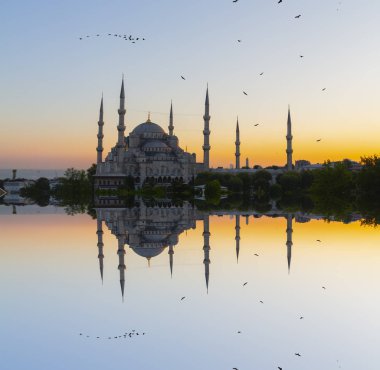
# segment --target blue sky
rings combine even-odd
[[[116,141],[117,106],[121,75],[125,73],[127,104],[127,132],[146,119],[147,111],[152,111],[152,119],[166,128],[170,100],[173,99],[176,132],[182,145],[201,157],[203,104],[206,84],[210,86],[211,112],[211,161],[214,166],[233,163],[235,121],[239,114],[242,142],[242,158],[248,156],[254,164],[284,163],[286,107],[291,103],[294,125],[295,159],[306,158],[317,161],[347,157],[358,159],[359,155],[378,152],[379,123],[380,61],[380,29],[378,18],[380,3],[375,1],[284,0],[282,4],[267,0],[239,0],[236,4],[222,0],[185,1],[179,0],[143,1],[36,1],[4,2],[0,18],[0,42],[2,53],[0,64],[2,126],[0,167],[85,167],[95,160],[97,110],[102,92],[105,100],[105,149],[109,149]],[[145,41],[133,44],[114,37],[102,36],[109,33],[125,34],[144,37]],[[320,147],[315,144],[315,138],[323,137]],[[78,37],[92,35],[81,42]],[[261,123],[256,130],[253,123]]]

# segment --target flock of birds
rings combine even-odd
[[[141,37],[137,37],[132,35],[122,34],[113,34],[109,33],[104,35],[100,34],[92,35],[81,36],[80,35],[79,40],[82,40],[93,37],[94,38],[106,36],[109,37],[113,37],[120,38],[125,41],[128,41],[134,44],[137,42],[141,41],[145,41],[145,38]]]
[[[140,336],[140,335],[144,336],[146,333],[144,332],[140,333],[135,330],[130,331],[132,332],[126,332],[120,335],[114,336],[103,337],[97,336],[93,338],[100,339],[107,339],[109,340],[114,339],[118,339],[125,338],[123,339],[131,338],[135,336]],[[83,333],[79,333],[79,337],[80,336],[87,338],[92,338],[92,337],[88,335],[84,335]]]
[[[295,352],[294,355],[298,357],[302,357],[302,356],[299,352]],[[181,301],[185,300],[186,296],[182,296],[180,300]],[[244,287],[249,283],[247,282],[245,282],[241,285]],[[277,366],[278,370],[282,370],[284,369],[280,366]],[[303,320],[304,318],[304,316],[300,316],[299,319],[299,320]],[[234,367],[233,366],[232,370],[239,370],[238,368]],[[262,300],[259,301],[260,304],[264,304],[264,301]],[[240,334],[243,333],[239,330],[238,332],[237,330],[237,334]],[[253,254],[257,257],[259,257],[259,255],[257,253]],[[323,288],[321,289],[326,290],[326,287],[324,286],[321,287]],[[319,239],[315,240],[318,242],[321,242],[321,240]],[[337,361],[339,362],[338,359]]]

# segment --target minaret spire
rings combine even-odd
[[[292,126],[290,110],[290,106],[288,106],[288,110],[287,129],[287,137],[286,135],[287,143],[287,147],[286,151],[287,155],[287,164],[286,168],[289,172],[290,171],[293,169],[292,160],[292,155],[293,151],[292,146],[292,138],[293,140],[292,131]]]
[[[97,153],[97,164],[99,164],[102,162],[103,142],[103,136],[104,138],[103,131],[104,122],[103,119],[103,95],[102,95],[99,114],[98,128],[98,132],[97,136],[98,140]]]
[[[168,128],[169,130],[169,135],[172,136],[173,134],[174,127],[173,120],[173,116],[172,101],[171,103],[170,109],[169,124]]]
[[[120,105],[118,110],[119,118],[119,122],[117,128],[118,132],[117,153],[118,158],[118,162],[120,165],[123,161],[123,156],[125,149],[126,145],[124,136],[125,126],[125,115],[126,111],[125,106],[125,102],[124,81],[124,77],[123,75],[122,82],[120,96]]]
[[[236,249],[236,253],[237,263],[239,259],[240,243],[240,215],[236,215],[235,218],[235,233]]]
[[[287,227],[286,231],[287,235],[287,240],[286,244],[287,248],[287,254],[288,272],[290,273],[291,262],[292,254],[292,246],[293,244],[292,239],[292,235],[293,231],[292,226],[293,215],[289,213],[288,215],[287,213]]]
[[[204,245],[203,249],[204,253],[204,260],[203,262],[205,266],[205,275],[206,287],[208,293],[209,279],[209,274],[210,276],[209,268],[210,262],[209,253],[211,248],[210,247],[209,243],[210,235],[211,235],[209,231],[209,216],[205,214],[203,224],[204,222],[204,230],[203,235],[204,241]]]
[[[204,140],[203,149],[204,153],[204,157],[203,161],[204,165],[204,170],[209,170],[210,163],[209,162],[209,153],[211,148],[209,142],[210,131],[209,126],[210,117],[209,112],[209,103],[208,84],[207,86],[205,104],[205,112],[203,117],[204,119],[204,131],[203,129]]]
[[[125,253],[126,253],[124,247],[125,242],[125,238],[124,235],[119,235],[117,236],[118,242],[118,249],[117,253],[119,258],[119,264],[118,266],[120,278],[120,284],[122,296],[123,301],[124,300],[124,296],[125,278],[125,271],[126,267],[124,259]]]
[[[235,155],[236,161],[236,169],[240,169],[240,138],[239,123],[238,118],[237,116],[236,131],[236,139],[235,143],[236,149]]]
[[[171,276],[172,278],[173,272],[173,256],[174,254],[173,245],[169,245],[169,252],[168,250],[169,258],[170,270]]]

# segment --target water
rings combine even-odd
[[[69,216],[53,207],[30,210],[26,206],[15,213],[0,211],[2,235],[0,249],[0,288],[2,292],[0,346],[2,368],[7,369],[198,369],[276,369],[280,365],[284,370],[359,369],[379,369],[379,331],[380,229],[359,226],[359,221],[348,224],[318,220],[300,223],[291,215],[284,214],[279,217],[248,217],[229,215],[212,215],[185,207],[177,209],[137,208],[131,210],[103,209],[97,211],[98,220],[86,215]],[[174,254],[168,254],[170,247],[161,248],[161,241],[173,245]],[[124,299],[121,287],[125,263]],[[122,336],[134,330],[140,335]],[[128,243],[123,254],[123,235]],[[103,283],[100,275],[103,254]],[[171,277],[170,264],[171,255],[173,272]],[[210,234],[208,244],[207,223]]]

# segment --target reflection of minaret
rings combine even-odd
[[[126,268],[124,260],[125,253],[126,253],[124,248],[125,242],[125,236],[123,235],[119,235],[117,236],[118,242],[118,249],[117,253],[119,257],[119,263],[118,267],[120,274],[120,283],[122,295],[123,300],[124,299],[124,295],[125,277],[125,270]]]
[[[287,170],[290,171],[293,169],[292,162],[292,155],[293,151],[292,146],[292,138],[293,140],[292,131],[292,127],[290,111],[290,106],[288,109],[287,129],[287,137],[286,135],[287,143],[287,147],[286,151],[287,155]]]
[[[169,121],[169,125],[168,127],[169,131],[169,135],[172,136],[173,134],[174,127],[173,120],[173,113],[172,104],[171,102],[170,112]]]
[[[235,153],[236,163],[236,169],[240,169],[240,138],[239,123],[237,118],[236,129],[236,139],[235,143],[236,149]]]
[[[208,87],[207,87],[205,103],[205,112],[203,117],[204,119],[204,131],[203,129],[204,140],[203,149],[204,153],[204,157],[203,161],[205,170],[209,170],[209,153],[211,148],[209,142],[210,131],[209,126],[210,117],[209,112],[209,102]]]
[[[170,270],[171,276],[172,278],[173,270],[173,256],[174,254],[173,245],[169,245],[169,250],[168,252],[169,256]]]
[[[209,226],[209,216],[205,214],[203,223],[204,225],[204,233],[203,231],[204,245],[203,249],[204,251],[204,260],[203,262],[205,266],[205,276],[207,292],[208,292],[209,276],[209,267],[210,263],[209,254],[210,249],[209,242],[210,237]]]
[[[290,272],[291,263],[292,251],[292,246],[293,244],[292,239],[292,235],[293,231],[292,226],[293,215],[291,214],[287,214],[287,227],[286,231],[287,235],[287,240],[286,244],[287,248],[287,256],[288,268],[288,272]]]
[[[98,244],[97,242],[98,250],[98,254],[100,273],[102,281],[103,283],[103,258],[104,260],[103,248],[104,244],[103,243],[103,238],[102,221],[100,217],[98,217],[97,222],[97,228]]]
[[[12,205],[12,214],[17,214],[16,205]]]
[[[235,218],[235,235],[236,247],[236,251],[237,263],[239,258],[240,244],[240,215],[236,215]]]

